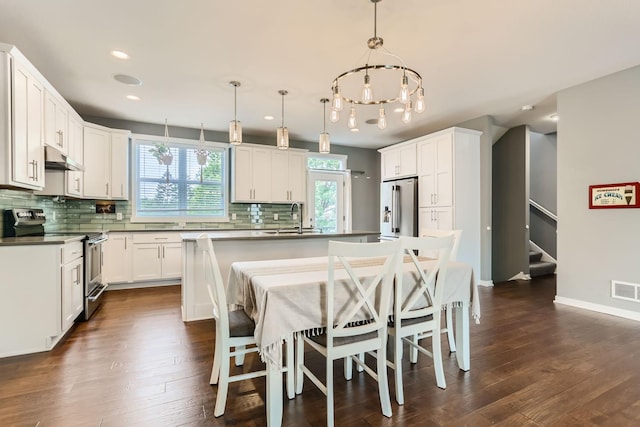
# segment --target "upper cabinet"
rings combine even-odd
[[[44,87],[37,77],[37,70],[14,48],[10,49],[4,45],[0,45],[0,133],[0,170],[0,186],[22,188],[32,190],[41,190],[44,186],[44,156],[43,113],[45,92]]]
[[[69,112],[66,102],[61,100],[54,94],[49,91],[45,91],[44,126],[45,144],[54,147],[63,153],[68,155],[69,147],[69,141],[68,120]]]
[[[231,202],[264,203],[282,203],[303,202],[305,198],[306,178],[306,151],[293,149],[281,150],[265,146],[245,144],[232,148],[231,181]]]
[[[392,180],[412,176],[416,176],[417,172],[416,153],[416,142],[407,142],[378,150],[381,154],[381,170],[382,180]]]
[[[435,135],[437,136],[426,138],[418,143],[418,154],[419,196],[420,206],[430,207],[431,206],[451,206],[453,201],[453,146],[454,132]]]
[[[84,198],[89,198],[117,200],[128,200],[128,153],[129,131],[114,130],[87,123],[84,127]]]

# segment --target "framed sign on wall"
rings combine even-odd
[[[640,202],[639,198],[640,192],[640,182],[630,182],[626,183],[594,185],[589,186],[589,209],[622,208],[640,208]]]

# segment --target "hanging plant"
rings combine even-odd
[[[149,149],[149,153],[151,153],[157,160],[160,165],[167,165],[167,166],[171,165],[173,158],[172,154],[169,147],[164,143],[154,143],[153,148]]]

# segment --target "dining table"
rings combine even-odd
[[[267,426],[279,426],[282,422],[282,343],[298,333],[320,333],[326,326],[326,305],[324,297],[328,274],[328,256],[319,257],[238,262],[231,263],[227,285],[227,299],[232,309],[242,309],[255,323],[255,337],[260,355],[267,367],[266,390]],[[442,304],[455,310],[455,327],[456,359],[460,369],[466,371],[470,369],[469,327],[469,313],[478,324],[480,317],[480,305],[471,265],[459,262],[448,262]],[[420,278],[410,257],[405,256],[402,266],[402,288],[408,292],[419,284]],[[352,262],[356,274],[363,281],[376,275],[383,260],[367,259]],[[338,306],[348,307],[349,302],[349,291],[336,292]],[[427,271],[435,266],[438,261],[427,257],[418,257],[421,266]],[[337,282],[346,279],[348,274],[345,270],[337,269],[334,274]]]

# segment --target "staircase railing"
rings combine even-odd
[[[531,199],[529,199],[529,204],[545,215],[557,222],[559,220],[558,219],[557,215],[548,210],[538,203]]]

